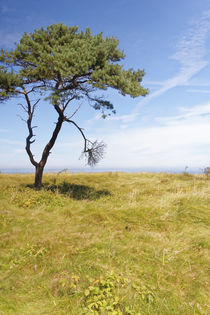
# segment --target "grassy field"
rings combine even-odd
[[[32,188],[33,175],[12,175],[0,174],[0,229],[1,233],[0,252],[0,314],[28,315],[63,314],[83,315],[94,314],[126,315],[181,314],[209,314],[209,272],[210,261],[209,256],[210,240],[209,236],[210,208],[210,181],[203,175],[178,175],[141,173],[137,174],[114,173],[92,174],[74,174],[44,174],[44,187],[39,191]]]

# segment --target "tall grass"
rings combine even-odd
[[[1,232],[0,271],[0,314],[28,315],[53,314],[71,314],[75,315],[86,314],[136,314],[209,314],[209,262],[210,182],[204,175],[178,175],[141,173],[137,174],[113,173],[91,174],[74,174],[67,173],[58,175],[48,174],[44,175],[44,185],[40,191],[32,188],[33,175],[12,175],[0,174],[0,228]]]

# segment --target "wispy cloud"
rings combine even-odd
[[[154,81],[150,82],[154,85],[160,86],[158,89],[151,93],[140,101],[135,108],[131,113],[131,114],[118,117],[118,120],[122,120],[124,122],[128,122],[136,119],[139,113],[140,108],[147,103],[163,94],[169,90],[178,86],[186,85],[192,77],[198,73],[208,65],[208,61],[204,59],[207,53],[205,49],[205,43],[209,34],[210,28],[210,11],[204,12],[199,21],[192,23],[190,30],[185,34],[181,38],[178,43],[176,47],[177,51],[169,58],[178,61],[180,65],[179,72],[174,76],[165,81],[161,82]]]
[[[156,118],[156,120],[160,122],[164,122],[165,124],[178,123],[181,121],[179,120],[183,120],[185,121],[191,119],[196,119],[197,121],[207,115],[208,115],[210,119],[210,101],[209,103],[197,105],[193,107],[189,108],[190,107],[180,107],[179,110],[180,114],[172,117],[168,117]]]
[[[131,122],[136,119],[137,115],[137,113],[133,113],[131,114],[124,115],[118,116],[113,116],[107,117],[107,120],[109,120],[122,121],[127,123]]]
[[[171,58],[180,62],[181,66],[181,74],[191,73],[195,73],[204,67],[208,63],[204,59],[206,53],[205,44],[210,28],[210,11],[205,11],[202,16],[201,19],[193,23],[191,28],[180,40],[177,46],[178,50]],[[185,81],[185,76],[184,79]]]
[[[205,94],[208,93],[206,94],[210,93],[210,89],[206,90],[202,89],[187,89],[186,92],[191,93],[200,93]]]
[[[209,138],[210,130],[210,103],[206,104],[198,105],[191,108],[180,108],[180,114],[175,116],[159,118],[155,127],[141,127],[131,128],[127,130],[118,130],[113,134],[103,136],[105,142],[108,143],[106,160],[104,161],[108,164],[120,167],[131,166],[135,167],[146,166],[180,166],[184,168],[185,165],[196,166],[200,167],[210,164],[210,142]]]

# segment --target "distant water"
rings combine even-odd
[[[159,167],[150,167],[128,168],[64,168],[60,167],[62,168],[47,168],[45,169],[45,173],[55,173],[64,172],[66,171],[72,173],[92,173],[113,172],[122,172],[131,173],[146,172],[157,173],[164,172],[174,174],[180,174],[184,172],[186,168],[176,167],[167,168]],[[12,174],[25,174],[34,173],[34,169],[32,168],[2,168],[0,171],[1,173]],[[202,173],[202,169],[198,167],[192,167],[194,168],[189,168],[188,167],[187,172],[191,174],[200,174]]]

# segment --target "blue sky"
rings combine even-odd
[[[124,97],[110,90],[106,94],[108,99],[114,103],[117,111],[117,115],[105,120],[100,119],[97,112],[82,103],[80,110],[75,117],[75,121],[79,123],[84,129],[88,138],[92,140],[103,140],[107,145],[105,158],[97,166],[102,168],[155,167],[201,167],[210,165],[210,5],[209,0],[114,0],[100,1],[92,0],[28,1],[0,0],[0,42],[2,48],[10,49],[21,37],[24,32],[31,32],[35,29],[55,23],[61,22],[70,26],[78,25],[80,30],[90,27],[93,35],[103,31],[104,36],[113,36],[118,38],[120,42],[119,46],[125,53],[124,68],[137,68],[144,69],[146,74],[143,80],[143,86],[150,89],[150,94],[144,98],[140,97],[135,99]],[[16,99],[0,105],[0,169],[7,168],[26,168],[31,166],[24,149],[27,132],[26,127],[17,115],[23,115]],[[61,132],[49,158],[47,167],[63,168],[84,167],[86,161],[79,159],[83,143],[80,135],[72,126],[66,125]],[[37,111],[34,123],[40,125],[36,132],[36,141],[32,148],[38,161],[43,147],[49,139],[56,117],[50,105],[41,103]]]

